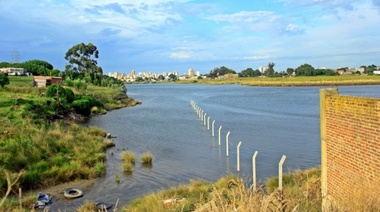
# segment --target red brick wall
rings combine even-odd
[[[322,142],[325,142],[325,146],[322,150],[322,157],[325,164],[321,164],[321,169],[325,169],[325,184],[326,193],[338,201],[343,200],[345,201],[354,190],[361,187],[363,188],[363,184],[376,185],[380,185],[380,99],[359,97],[343,96],[336,93],[336,95],[328,95],[321,97],[321,101],[325,101],[321,105],[321,123],[325,123],[321,127]]]

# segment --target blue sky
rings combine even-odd
[[[35,59],[45,60],[58,69],[63,70],[67,62],[64,57],[67,50],[77,44],[90,42],[97,46],[100,52],[98,63],[105,73],[118,71],[126,74],[133,70],[140,72],[153,72],[157,73],[177,71],[184,74],[191,68],[202,73],[208,73],[215,67],[226,66],[238,72],[247,68],[257,69],[271,62],[276,63],[274,70],[279,71],[294,68],[306,63],[318,68],[358,67],[362,65],[380,65],[380,0],[205,0],[63,0],[0,0],[0,61],[12,62],[14,50],[18,50],[20,62]]]

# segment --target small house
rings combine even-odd
[[[47,87],[51,85],[56,83],[61,84],[62,84],[62,77],[43,76],[34,76],[34,87]]]

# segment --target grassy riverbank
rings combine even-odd
[[[216,85],[227,84],[235,84],[251,86],[327,86],[350,85],[380,85],[380,76],[374,75],[369,76],[353,75],[347,76],[324,76],[302,77],[288,77],[284,78],[280,77],[243,77],[232,79],[209,79],[187,80],[180,80],[175,83],[191,84],[189,83],[210,84]]]
[[[25,191],[38,187],[44,187],[81,179],[92,179],[105,174],[105,162],[106,158],[105,149],[113,143],[105,139],[106,131],[95,127],[82,127],[74,122],[86,120],[70,108],[66,114],[57,114],[57,107],[53,107],[57,99],[53,97],[46,97],[47,88],[36,88],[32,86],[33,77],[9,77],[11,83],[0,91],[0,196],[5,195],[9,184],[8,180],[13,181],[19,173],[21,174],[16,186]],[[89,86],[83,91],[73,89],[76,97],[87,95],[97,99],[104,105],[103,111],[134,105],[140,103],[135,100],[128,98],[120,88],[109,88]]]
[[[321,211],[321,205],[322,199],[320,189],[320,170],[316,168],[312,168],[304,171],[298,171],[284,175],[283,185],[283,191],[278,191],[278,177],[268,179],[266,185],[255,188],[250,185],[247,180],[243,180],[236,176],[227,176],[222,178],[216,182],[211,183],[200,180],[193,180],[189,184],[176,186],[168,189],[159,191],[134,200],[129,205],[117,207],[123,211],[127,212],[174,211],[191,211],[204,212],[219,211],[223,212],[234,211],[243,211],[247,212],[262,211]],[[78,211],[92,211],[95,206],[95,202],[87,202],[78,209]]]

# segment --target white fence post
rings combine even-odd
[[[215,125],[215,120],[213,120],[212,125],[212,135],[214,138],[214,125],[215,127],[214,123]]]
[[[211,129],[210,128],[210,116],[208,116],[207,121],[207,130]]]
[[[237,170],[239,173],[240,169],[240,147],[242,143],[241,141],[240,141],[237,146]]]
[[[221,143],[221,132],[222,126],[220,126],[219,128],[218,137],[219,135],[218,140],[218,144],[220,147]]]
[[[279,186],[280,187],[278,187],[281,192],[282,190],[282,185],[283,169],[283,164],[285,161],[286,157],[287,156],[283,155],[279,163],[279,183],[278,181]]]
[[[252,167],[253,183],[253,187],[255,191],[256,189],[256,159],[258,152],[259,151],[255,151],[255,152],[252,157]]]
[[[207,112],[206,114],[205,112],[203,120],[204,121],[204,125],[206,125],[206,116]]]
[[[228,148],[229,144],[228,146],[229,140],[228,140],[230,132],[228,132],[226,136],[226,155],[228,158],[229,154],[229,146]]]

